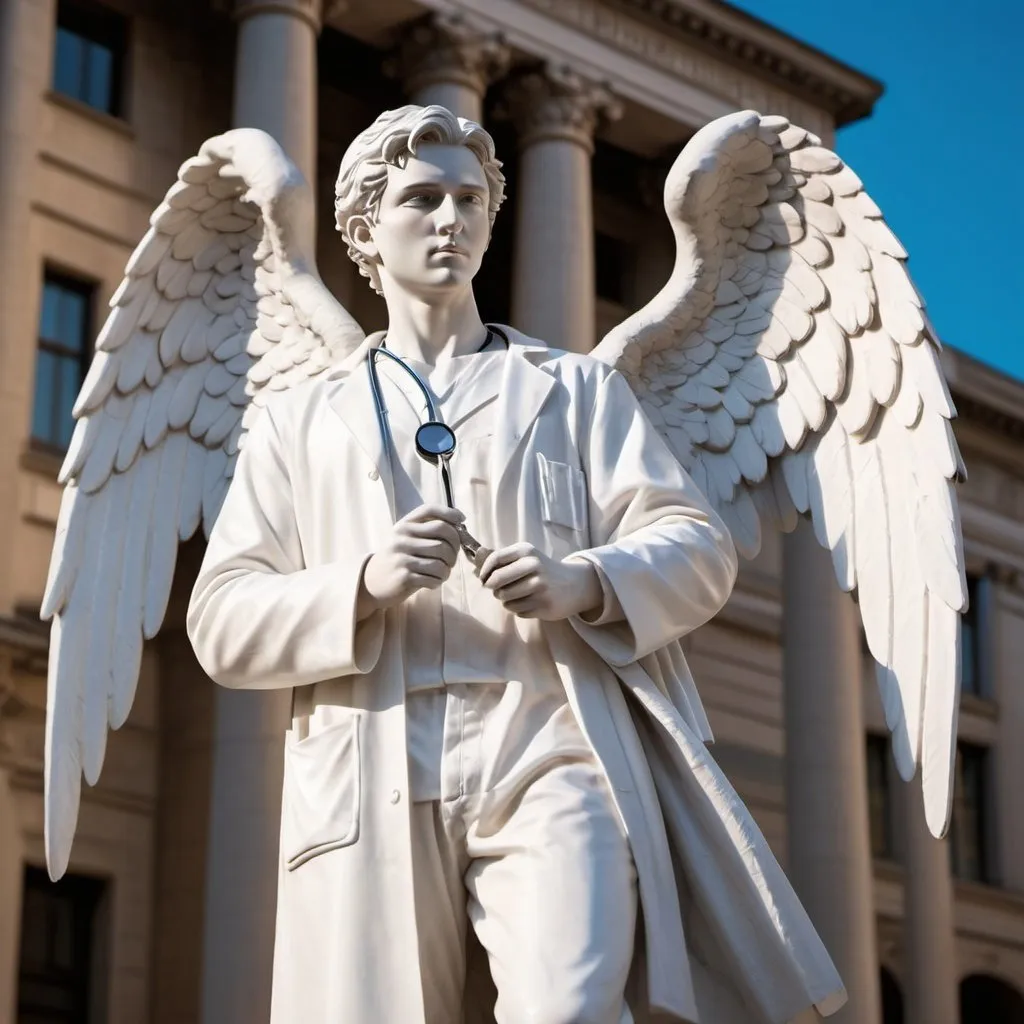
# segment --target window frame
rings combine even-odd
[[[961,618],[961,644],[962,652],[961,675],[961,695],[972,699],[993,700],[995,696],[995,686],[992,655],[993,589],[991,576],[987,573],[968,573],[966,577],[969,601],[968,609]],[[969,652],[963,640],[965,627],[969,627],[974,641]],[[964,684],[969,660],[972,684],[969,689]]]
[[[948,837],[948,845],[951,875],[956,880],[974,884],[989,885],[998,884],[992,856],[994,848],[992,832],[992,772],[992,747],[967,741],[958,741],[954,771],[953,807]],[[967,873],[966,866],[961,861],[959,837],[963,834],[963,824],[958,824],[958,812],[964,803],[961,784],[965,761],[968,756],[977,764],[976,802],[973,811],[973,825],[971,829],[976,847],[974,859],[977,865],[977,873]]]
[[[91,0],[58,0],[54,33],[50,87],[53,94],[96,113],[122,121],[126,119],[126,86],[128,75],[130,32],[130,20],[121,12]],[[58,86],[60,32],[66,32],[85,45],[85,60],[79,75],[78,88],[74,91],[68,91]],[[111,58],[109,97],[108,105],[97,104],[88,98],[88,69],[92,48],[107,50]]]
[[[60,378],[60,369],[65,363],[76,360],[78,372],[76,389],[70,400],[73,406],[89,368],[93,355],[98,286],[96,282],[46,264],[43,270],[36,330],[35,371],[29,433],[30,447],[34,450],[63,455],[67,450],[70,439],[66,445],[60,436],[60,429],[63,404],[63,385]],[[80,340],[81,346],[78,351],[69,347],[58,339],[48,338],[42,334],[47,285],[53,285],[65,292],[75,293],[82,298],[85,312],[82,319]],[[46,353],[58,361],[48,383],[56,393],[50,413],[49,429],[46,436],[37,436],[35,423],[40,392],[39,359],[41,353]]]
[[[26,1011],[48,1011],[71,1022],[106,1020],[107,1011],[109,947],[112,940],[111,908],[114,884],[110,878],[87,874],[68,873],[57,883],[51,882],[45,868],[26,862],[22,874],[23,895],[18,937],[16,1006],[19,1020]],[[72,964],[66,967],[52,960],[53,948],[46,952],[51,959],[44,963],[26,962],[27,916],[34,891],[44,899],[47,918],[42,924],[49,948],[59,945],[57,933],[62,923],[71,930],[63,933],[64,944],[70,943]],[[45,1006],[40,1006],[31,989],[34,984],[40,990],[67,996],[67,1006],[52,1006],[52,995]],[[60,920],[52,915],[59,906],[64,913]]]

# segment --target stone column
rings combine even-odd
[[[233,127],[259,127],[274,136],[315,189],[317,134],[317,74],[316,55],[317,37],[321,26],[319,0],[236,0],[236,17],[239,23],[236,50]]]
[[[23,887],[24,855],[21,824],[11,787],[7,768],[0,763],[0,1024],[17,1024],[16,999],[18,977],[22,891]],[[0,705],[4,699],[0,693]]]
[[[467,119],[481,122],[484,95],[489,84],[504,74],[508,67],[510,52],[499,33],[480,31],[458,13],[433,14],[414,24],[402,37],[395,58],[388,63],[386,71],[402,81],[410,102],[424,106],[438,104]]]
[[[959,1024],[959,998],[956,963],[954,908],[948,841],[935,839],[929,832],[925,819],[920,779],[920,774],[910,785],[901,785],[900,807],[903,826],[904,863],[904,940],[907,962],[907,1024]]]
[[[277,887],[277,869],[283,763],[283,738],[290,716],[290,691],[234,691],[217,687],[204,930],[201,1020],[206,1024],[220,1024],[227,1021],[266,1021],[269,1015]],[[319,28],[319,3],[311,0],[239,0],[236,10],[239,21],[235,78],[234,127],[259,127],[275,137],[315,187],[317,122],[316,113],[316,41]]]
[[[11,612],[15,598],[12,560],[19,521],[17,478],[19,461],[30,431],[41,269],[30,241],[31,205],[37,185],[37,171],[44,96],[50,84],[56,12],[55,0],[1,0],[0,5],[0,268],[0,407],[0,501],[0,614]]]
[[[880,993],[868,820],[859,623],[855,603],[838,589],[829,554],[819,546],[809,523],[802,522],[783,542],[783,654],[788,875],[837,966],[850,996],[848,1004],[828,1021],[838,1024],[880,1024]]]
[[[512,312],[513,326],[556,347],[587,353],[595,343],[594,235],[590,165],[594,133],[600,118],[619,117],[620,107],[607,88],[560,66],[523,74],[508,84],[504,109],[520,133],[520,157],[517,181],[517,211]]]
[[[30,428],[41,269],[31,242],[32,201],[35,193],[44,99],[50,81],[56,9],[55,0],[0,0],[0,268],[0,433],[0,544],[0,616],[10,612],[17,597],[11,561],[20,525],[18,476],[20,459]],[[0,750],[0,1024],[15,1024],[25,852],[21,826],[4,751]],[[0,716],[7,695],[0,689]]]

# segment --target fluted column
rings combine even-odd
[[[385,70],[401,80],[410,102],[422,105],[440,104],[461,117],[480,122],[484,95],[489,84],[504,74],[508,66],[510,51],[499,34],[478,29],[458,13],[440,13],[415,23],[402,37],[395,57],[388,64]]]
[[[223,1024],[228,1021],[267,1021],[269,1014],[277,887],[277,870],[283,764],[283,739],[290,715],[290,691],[239,691],[217,688],[206,890],[201,1011],[203,1024]],[[239,22],[235,76],[234,127],[259,127],[275,137],[315,187],[317,121],[316,114],[316,41],[319,28],[319,3],[314,0],[239,0],[236,9]]]
[[[809,524],[803,522],[784,542],[783,654],[788,875],[839,970],[850,996],[848,1004],[828,1021],[833,1024],[880,1024],[880,995],[867,802],[859,624],[855,603],[838,589],[829,553],[820,547]]]
[[[560,348],[581,352],[589,351],[595,343],[594,241],[591,172],[594,133],[600,119],[619,116],[620,108],[608,89],[559,66],[520,75],[506,89],[504,112],[511,117],[519,133],[520,154],[516,196],[517,210],[512,311],[512,322],[518,329]]]
[[[904,846],[904,931],[907,962],[907,1024],[959,1024],[958,973],[956,967],[954,905],[948,841],[934,839],[927,827],[919,775],[910,785],[901,786],[900,799]]]

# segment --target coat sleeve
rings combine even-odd
[[[587,559],[598,569],[605,595],[604,609],[591,622],[577,616],[569,621],[584,640],[612,666],[626,665],[662,648],[709,620],[725,603],[735,581],[738,559],[728,530],[648,420],[625,378],[614,370],[596,381],[581,454],[588,485],[591,547],[570,557]]]
[[[353,552],[346,560],[309,568],[304,565],[286,449],[270,407],[256,421],[237,460],[236,470],[211,536],[187,613],[187,631],[201,666],[217,682],[230,688],[263,689],[299,686],[341,676],[369,672],[377,662],[383,642],[384,614],[381,610],[357,622],[356,607],[364,567],[370,553]]]

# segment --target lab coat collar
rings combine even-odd
[[[506,334],[510,343],[499,392],[496,419],[497,428],[491,456],[492,477],[496,494],[519,445],[528,434],[555,382],[554,377],[536,364],[551,354],[547,346],[508,327],[497,325]],[[352,354],[327,373],[327,380],[336,382],[329,392],[328,403],[363,449],[376,470],[376,478],[386,490],[392,512],[395,507],[392,471],[385,449],[369,379],[368,351],[380,344],[385,332],[379,332],[369,336]]]

